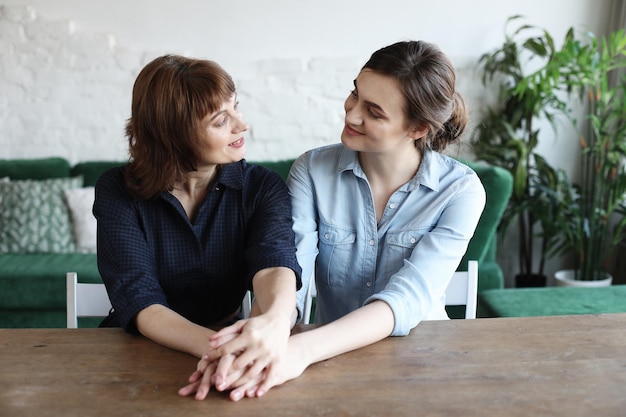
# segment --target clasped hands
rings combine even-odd
[[[179,395],[188,396],[194,393],[197,400],[205,399],[212,386],[219,391],[231,390],[229,395],[232,400],[237,401],[244,397],[259,397],[265,394],[269,389],[301,374],[307,366],[297,364],[298,357],[289,346],[290,323],[283,320],[265,315],[261,315],[239,321],[210,336],[207,351],[199,361],[196,369],[189,378],[189,384],[179,390]]]

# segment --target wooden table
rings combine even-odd
[[[374,345],[312,366],[299,378],[273,390],[260,399],[244,399],[237,403],[231,402],[225,394],[214,392],[203,402],[177,396],[177,389],[183,385],[197,362],[193,357],[164,348],[142,337],[128,335],[117,329],[0,329],[0,416],[14,417],[27,416],[132,416],[233,416],[334,416],[590,416],[595,417],[626,416],[626,314],[615,314],[422,322],[408,337],[389,338]]]

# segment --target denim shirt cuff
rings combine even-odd
[[[368,304],[377,300],[387,303],[391,309],[394,317],[394,327],[390,336],[404,336],[408,335],[411,329],[410,323],[406,320],[400,319],[403,317],[407,317],[407,313],[402,307],[402,302],[394,297],[393,294],[382,292],[373,295],[366,300],[364,304]]]

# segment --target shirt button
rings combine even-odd
[[[325,233],[324,236],[325,239],[329,239],[330,235],[327,233]]]
[[[372,238],[369,242],[370,246],[372,246],[376,243],[375,242]]]
[[[396,205],[392,203],[388,206],[392,209],[393,209],[397,206]]]
[[[217,191],[221,190],[220,189],[219,186],[216,186],[215,189]]]
[[[411,239],[410,237],[410,242],[413,243],[417,242],[416,241],[416,240],[413,236]]]
[[[366,287],[368,287],[368,288],[372,286],[372,283],[369,281],[366,282]]]

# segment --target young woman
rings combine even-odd
[[[451,144],[458,142],[467,122],[467,113],[463,100],[455,89],[455,72],[449,60],[435,45],[420,41],[396,43],[375,52],[359,73],[345,104],[345,124],[340,143],[305,152],[293,165],[288,182],[291,195],[298,256],[305,279],[311,275],[314,264],[317,293],[315,318],[322,326],[290,337],[288,352],[271,365],[272,371],[251,379],[250,373],[239,379],[239,373],[246,363],[235,360],[230,369],[220,367],[215,373],[226,382],[217,389],[232,388],[231,399],[262,395],[272,387],[299,376],[310,364],[371,344],[388,336],[404,336],[422,320],[446,319],[444,292],[469,243],[485,204],[485,191],[477,175],[465,165],[441,153]],[[191,376],[189,385],[181,390],[182,396],[198,390],[196,398],[206,396],[206,387],[199,380],[205,362],[200,361],[198,371]],[[208,361],[215,355],[233,353],[219,338],[231,336],[233,329],[226,328],[216,335],[215,351],[207,356]],[[298,294],[301,305],[307,289],[306,283]]]
[[[296,259],[290,200],[287,187],[278,175],[262,167],[248,164],[244,161],[246,124],[238,107],[235,86],[230,76],[215,62],[170,55],[157,58],[145,66],[138,76],[133,89],[132,113],[126,127],[130,156],[128,165],[108,171],[97,182],[94,209],[98,224],[98,265],[114,309],[102,325],[123,327],[129,332],[138,332],[162,345],[201,357],[212,350],[208,342],[215,328],[234,323],[240,317],[239,310],[246,291],[252,289],[255,295],[254,317],[238,322],[239,333],[234,336],[241,354],[257,367],[250,370],[257,374],[286,351],[288,338],[296,316],[296,291],[300,286],[300,268]],[[220,360],[229,361],[227,354]],[[208,367],[215,369],[217,361]]]

